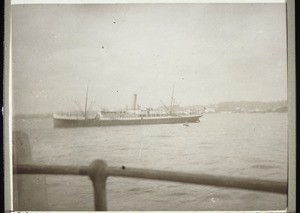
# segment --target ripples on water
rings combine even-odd
[[[33,159],[36,163],[49,164],[80,165],[88,165],[95,159],[105,159],[110,166],[121,166],[146,168],[188,172],[203,173],[228,176],[257,178],[283,181],[287,181],[287,114],[244,114],[206,114],[199,123],[192,124],[188,127],[184,127],[180,124],[164,125],[128,126],[81,128],[67,129],[53,129],[52,119],[40,119],[16,120],[14,124],[15,129],[22,130],[28,134],[30,138]],[[108,210],[267,210],[285,209],[287,199],[286,195],[194,185],[149,180],[109,177],[107,183]],[[89,177],[47,176],[48,210],[93,210],[93,191]]]

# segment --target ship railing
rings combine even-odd
[[[288,187],[286,182],[266,180],[234,177],[220,176],[205,174],[199,174],[179,172],[136,168],[128,168],[124,166],[118,167],[108,166],[104,160],[95,160],[88,166],[78,166],[46,165],[22,164],[16,165],[13,169],[14,174],[41,175],[66,175],[89,176],[93,186],[94,196],[94,206],[96,211],[107,211],[106,181],[108,177],[119,177],[136,178],[156,180],[169,181],[183,183],[203,185],[219,187],[224,187],[236,189],[241,189],[283,194],[287,194]]]

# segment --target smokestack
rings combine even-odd
[[[136,110],[137,98],[137,94],[133,94],[133,101],[132,105],[133,103],[132,108],[134,110]]]

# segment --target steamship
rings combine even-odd
[[[109,126],[134,125],[139,125],[162,124],[170,124],[183,123],[183,124],[200,122],[200,118],[203,114],[198,111],[180,112],[175,112],[174,108],[174,97],[173,99],[174,87],[170,107],[168,107],[162,103],[166,109],[164,111],[160,110],[155,110],[151,108],[141,109],[139,105],[137,105],[137,94],[133,94],[133,102],[132,106],[130,110],[103,110],[91,113],[90,109],[94,102],[91,102],[90,107],[87,107],[88,93],[88,89],[86,94],[85,109],[80,115],[76,114],[53,114],[54,128],[61,128],[84,127]]]

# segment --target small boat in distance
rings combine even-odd
[[[165,105],[166,111],[159,110],[155,110],[151,108],[141,109],[139,105],[137,105],[137,94],[133,94],[133,104],[131,110],[102,110],[95,113],[90,112],[91,107],[94,103],[94,102],[87,108],[88,94],[88,88],[87,90],[85,102],[85,111],[81,110],[81,114],[53,114],[54,128],[62,128],[83,127],[106,126],[134,125],[166,124],[171,124],[182,123],[186,124],[191,123],[195,123],[199,122],[200,117],[202,117],[203,113],[195,112],[175,112],[174,107],[174,99],[172,94],[171,104],[170,108]],[[174,87],[173,92],[174,94]]]

